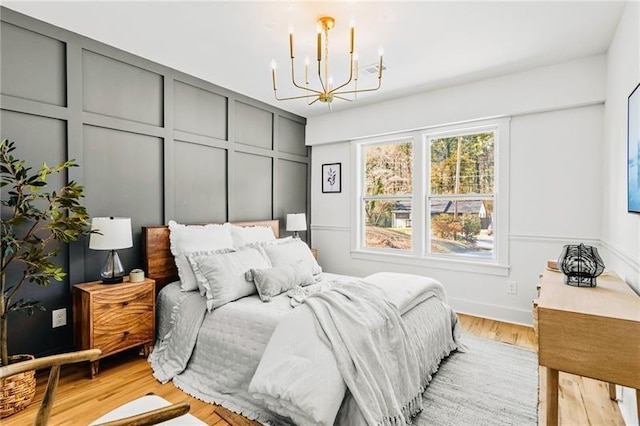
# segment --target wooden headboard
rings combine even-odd
[[[156,291],[158,291],[167,284],[179,280],[173,256],[170,250],[169,230],[168,226],[142,227],[144,268],[148,277],[156,280]],[[278,239],[279,235],[279,220],[264,220],[266,221],[231,222],[238,226],[270,226]]]

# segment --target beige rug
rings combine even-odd
[[[443,361],[423,397],[424,408],[421,414],[414,420],[414,424],[421,426],[434,425],[443,426],[447,425],[500,426],[516,425],[520,426],[537,425],[538,379],[537,354],[530,350],[466,334],[462,340],[471,350],[467,353],[455,352]]]

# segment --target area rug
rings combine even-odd
[[[469,353],[455,352],[443,361],[423,397],[423,410],[413,423],[420,426],[435,425],[443,426],[463,425],[520,426],[537,424],[538,382],[538,364],[536,352],[519,347],[465,334],[463,341],[469,348]]]

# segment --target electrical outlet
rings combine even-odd
[[[66,308],[62,308],[62,309],[53,310],[52,313],[52,327],[54,328],[64,326],[67,324],[67,319]]]
[[[513,295],[517,294],[517,281],[508,281],[507,284],[507,294],[509,294]]]

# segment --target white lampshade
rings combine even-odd
[[[305,213],[295,213],[293,214],[287,214],[286,221],[286,231],[303,231],[307,229],[306,217]]]
[[[97,217],[92,219],[91,230],[95,230],[100,232],[100,234],[92,233],[90,236],[89,248],[95,250],[115,250],[133,247],[132,238],[131,218],[101,217]]]

